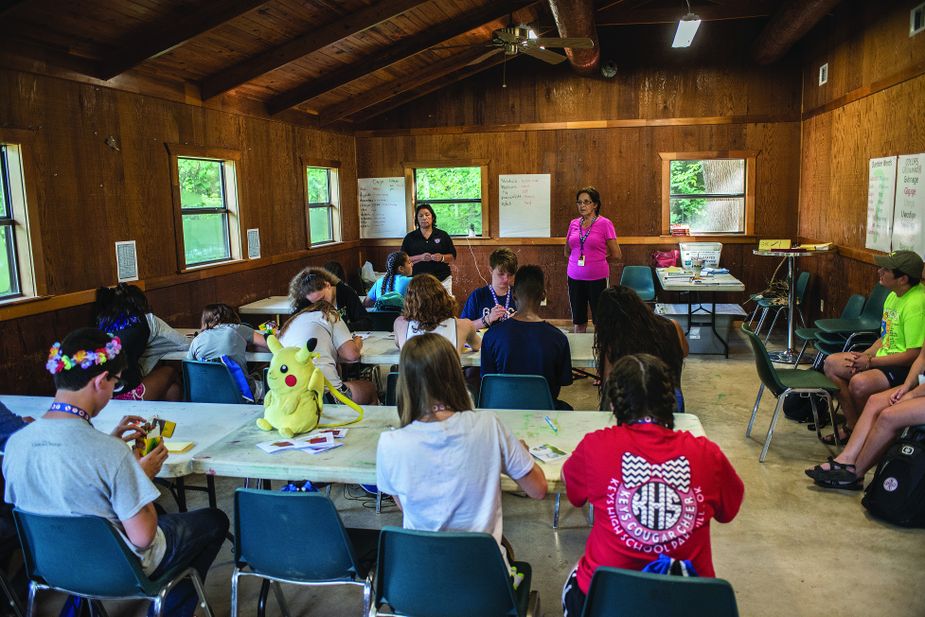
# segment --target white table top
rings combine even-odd
[[[182,477],[193,473],[192,464],[194,457],[219,440],[243,425],[252,425],[263,413],[263,406],[193,403],[183,402],[179,403],[112,400],[93,421],[93,426],[106,434],[115,428],[121,418],[126,415],[136,415],[149,419],[155,416],[175,422],[176,426],[173,436],[167,441],[192,441],[195,445],[187,452],[169,455],[158,476],[166,478]],[[50,397],[0,395],[0,400],[16,414],[37,418],[47,411],[54,398]]]
[[[351,425],[342,447],[318,454],[291,450],[268,455],[255,444],[279,438],[278,433],[261,431],[253,422],[232,432],[197,455],[192,463],[194,472],[226,476],[283,480],[306,479],[321,482],[376,484],[376,449],[380,432],[400,427],[396,407],[366,406],[364,420],[356,425]],[[524,439],[530,446],[548,443],[570,453],[585,434],[613,425],[613,414],[600,412],[573,412],[504,410],[497,412],[498,416],[511,430],[517,438]],[[549,491],[561,490],[560,473],[565,458],[549,463],[539,463],[549,484]],[[687,430],[698,436],[705,435],[699,419],[691,414],[675,414],[676,430]],[[322,422],[353,418],[355,411],[341,405],[326,405]],[[547,415],[559,422],[559,433],[553,432],[543,419]],[[517,490],[516,484],[505,476],[502,480],[502,489]]]
[[[360,362],[364,364],[377,364],[390,365],[399,363],[400,350],[395,343],[394,333],[388,332],[374,331],[358,333],[364,336]],[[565,333],[570,346],[573,368],[595,368],[596,364],[593,352],[593,333]],[[272,358],[271,352],[246,352],[246,358],[248,363],[270,362]],[[462,365],[467,367],[480,366],[480,352],[466,352],[461,357]],[[164,355],[163,360],[182,360],[186,358],[186,352],[172,352]],[[180,328],[176,329],[189,335],[195,330]]]
[[[240,306],[238,310],[239,314],[275,315],[290,314],[292,311],[289,301],[288,296],[272,296],[247,304]]]
[[[666,291],[676,291],[687,292],[691,291],[714,292],[743,292],[745,288],[744,284],[731,274],[716,274],[692,281],[692,273],[669,273],[667,268],[658,268],[656,271],[660,285]]]
[[[398,364],[400,352],[392,333],[378,332],[371,332],[369,337],[364,340],[361,352],[361,362],[365,364]],[[572,366],[576,368],[594,368],[596,364],[593,352],[593,333],[566,333],[571,352]],[[464,367],[480,366],[480,352],[470,352],[462,353],[461,360]]]
[[[759,256],[786,257],[802,257],[815,255],[820,253],[820,251],[798,250],[766,250],[754,249],[752,254]]]

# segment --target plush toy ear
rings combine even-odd
[[[317,345],[317,339],[313,337],[309,339],[304,347],[300,348],[295,357],[297,362],[301,364],[307,364],[311,357],[311,353]]]
[[[274,354],[278,353],[283,347],[278,340],[274,335],[269,335],[266,339],[267,344],[270,351]]]
[[[313,352],[317,345],[317,339],[313,337],[307,340],[306,347],[309,352]]]

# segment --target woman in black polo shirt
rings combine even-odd
[[[451,291],[452,279],[449,264],[455,260],[456,251],[451,238],[446,232],[435,227],[436,221],[436,216],[430,205],[426,203],[422,203],[416,206],[415,219],[417,229],[408,233],[403,240],[401,250],[408,254],[413,265],[413,276],[424,273],[434,275],[447,289]]]

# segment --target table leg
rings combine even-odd
[[[797,354],[794,349],[795,313],[795,286],[796,282],[795,273],[795,267],[796,255],[787,256],[788,264],[789,292],[788,293],[788,320],[787,343],[786,350],[768,353],[773,362],[789,364],[793,365],[797,358]]]

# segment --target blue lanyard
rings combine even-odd
[[[594,224],[598,218],[596,215],[589,226],[588,225],[587,232],[582,236],[581,227],[581,220],[579,220],[578,233],[579,237],[580,249],[580,256],[584,257],[584,245],[590,234]]]
[[[91,423],[91,417],[89,413],[79,407],[69,404],[56,401],[50,405],[49,411],[56,412],[63,412],[75,415],[85,420],[89,423]]]

